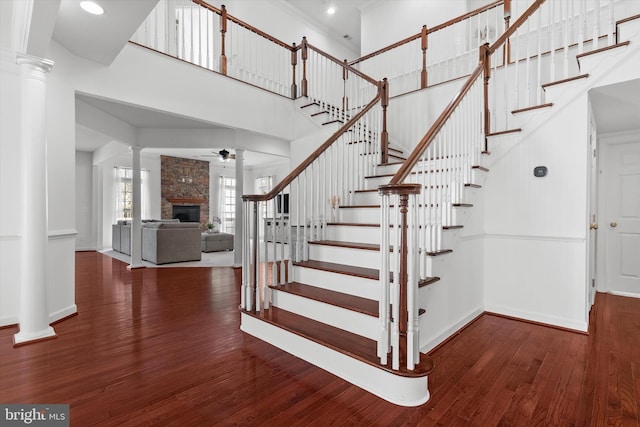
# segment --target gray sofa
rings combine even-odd
[[[157,264],[186,261],[195,261],[201,259],[201,246],[200,225],[196,223],[181,223],[176,219],[169,220],[142,220],[142,259]],[[112,224],[112,248],[117,251],[131,256],[131,222],[127,220],[119,220],[117,224]]]
[[[197,261],[201,260],[201,232],[199,223],[187,222],[182,223],[150,222],[142,224],[142,259],[157,264],[162,264],[187,261]]]

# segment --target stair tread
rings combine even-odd
[[[379,251],[381,246],[378,244],[363,243],[357,242],[337,241],[333,240],[318,240],[316,241],[309,241],[309,245],[320,245],[337,247],[357,249]]]
[[[363,227],[378,227],[381,225],[378,223],[366,223],[346,222],[331,222],[327,223],[327,226],[344,226]]]
[[[378,317],[379,309],[379,305],[378,301],[373,300],[335,291],[330,290],[297,282],[292,282],[277,286],[272,286],[273,289],[297,295],[317,301],[354,311],[371,316]]]
[[[396,173],[388,173],[386,174],[381,174],[365,176],[364,178],[367,179],[383,178],[388,177],[393,177]],[[470,168],[488,172],[489,169],[479,165],[474,165]],[[450,168],[443,169],[432,169],[426,172],[430,173],[434,173],[442,172],[450,170]],[[425,171],[414,171],[409,174],[411,175],[418,174],[423,174]]]
[[[394,374],[409,377],[420,377],[428,375],[434,368],[433,360],[425,354],[420,353],[420,362],[413,370],[409,370],[401,363],[400,370],[392,370],[390,363],[386,366],[380,364],[377,355],[377,345],[375,341],[343,330],[273,306],[266,310],[255,312],[242,311],[247,314],[310,340],[368,364]]]
[[[306,261],[298,261],[293,263],[294,266],[298,266],[308,268],[326,271],[374,280],[379,280],[379,270],[375,269],[321,261],[313,260],[308,260]],[[422,283],[430,284],[441,279],[438,277],[428,277],[420,280],[419,286],[424,286]],[[436,256],[452,252],[452,250],[442,250],[427,253],[432,256]],[[393,281],[392,276],[390,281]]]
[[[365,193],[378,192],[378,189],[358,189],[360,190],[355,190],[354,193]],[[425,189],[443,188],[447,188],[450,186],[448,185],[438,185],[432,186],[434,185],[430,186],[424,186]],[[465,183],[464,185],[465,187],[476,188],[481,188],[482,186],[478,184],[470,183]]]
[[[543,90],[549,87],[569,82],[577,80],[584,78],[588,78],[590,74],[581,74],[583,75],[579,75],[564,79],[552,82],[546,83],[542,85]]]
[[[377,209],[381,208],[381,205],[377,204],[373,204],[369,205],[340,205],[339,208],[344,209],[351,209],[370,208]],[[472,207],[475,205],[468,203],[455,203],[451,205],[454,207]],[[342,225],[342,223],[332,223],[330,224],[338,225]],[[421,207],[424,205],[420,204],[419,206]],[[391,208],[395,205],[390,205]]]
[[[375,269],[328,262],[313,260],[309,260],[303,261],[294,262],[293,265],[308,268],[327,271],[347,275],[365,278],[375,280],[379,280],[379,270]]]

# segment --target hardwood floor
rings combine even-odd
[[[81,252],[76,255],[76,299],[80,314],[54,326],[59,338],[16,348],[11,347],[15,327],[0,329],[0,403],[70,403],[72,426],[109,425],[117,426],[140,425],[286,425],[429,426],[433,425],[514,426],[547,425],[599,426],[610,425],[640,426],[640,300],[599,294],[591,318],[591,332],[588,336],[488,315],[482,316],[453,339],[432,353],[437,367],[429,379],[431,400],[420,408],[397,407],[239,330],[239,272],[229,268],[152,268],[128,271],[123,263],[95,252]]]

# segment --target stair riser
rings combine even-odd
[[[332,240],[350,242],[378,244],[381,242],[381,231],[379,227],[336,226],[329,226],[327,232],[327,240]],[[444,230],[442,234],[443,238],[443,248],[452,249],[455,242],[455,237],[456,233],[452,230]],[[396,227],[390,227],[390,241],[392,245],[395,244],[396,234]]]
[[[379,195],[377,191],[368,191],[366,192],[360,192],[354,193],[352,199],[349,204],[352,205],[380,205],[382,202],[382,196]],[[437,193],[433,196],[436,200],[441,198],[440,193],[445,192],[445,196],[447,200],[450,200],[451,187],[448,186],[443,188],[437,188],[428,190]],[[459,203],[465,202],[465,197],[469,188],[462,186],[460,196],[457,201]]]
[[[326,271],[294,266],[294,281],[330,290],[349,294],[375,300],[379,298],[379,281],[375,280],[352,276]]]
[[[327,230],[327,240],[345,241],[363,243],[379,244],[381,240],[381,232],[380,227],[369,227],[347,226],[329,226]],[[391,239],[395,239],[395,230],[390,230]]]
[[[377,165],[375,168],[375,173],[376,175],[387,174],[395,174],[399,169],[401,165],[399,164],[394,164],[390,165]]]
[[[274,289],[273,292],[273,305],[306,317],[347,331],[373,340],[377,340],[379,336],[379,318],[367,315],[300,296],[286,292],[280,292]]]
[[[379,251],[365,250],[361,249],[347,248],[310,244],[309,247],[309,258],[315,260],[339,264],[347,262],[349,265],[368,268],[378,269],[380,265],[381,259]]]
[[[377,207],[373,208],[366,208],[342,208],[338,209],[336,222],[361,223],[375,224],[380,223],[380,208]],[[380,203],[381,199],[376,202]]]
[[[380,177],[371,177],[365,179],[365,189],[377,189],[379,186],[388,184],[391,178],[388,176],[382,176]],[[475,184],[479,184],[481,185],[484,180],[485,173],[475,169],[471,169],[465,178],[465,181]],[[435,176],[428,179],[435,179],[435,182],[445,182],[451,180],[450,176],[443,175],[443,173],[436,173]],[[418,179],[422,179],[422,175],[410,175],[407,181],[410,182],[418,182]]]

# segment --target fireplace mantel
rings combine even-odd
[[[201,204],[206,203],[206,199],[202,198],[167,198],[166,200],[172,204],[179,204],[186,205],[190,204],[197,205]]]

